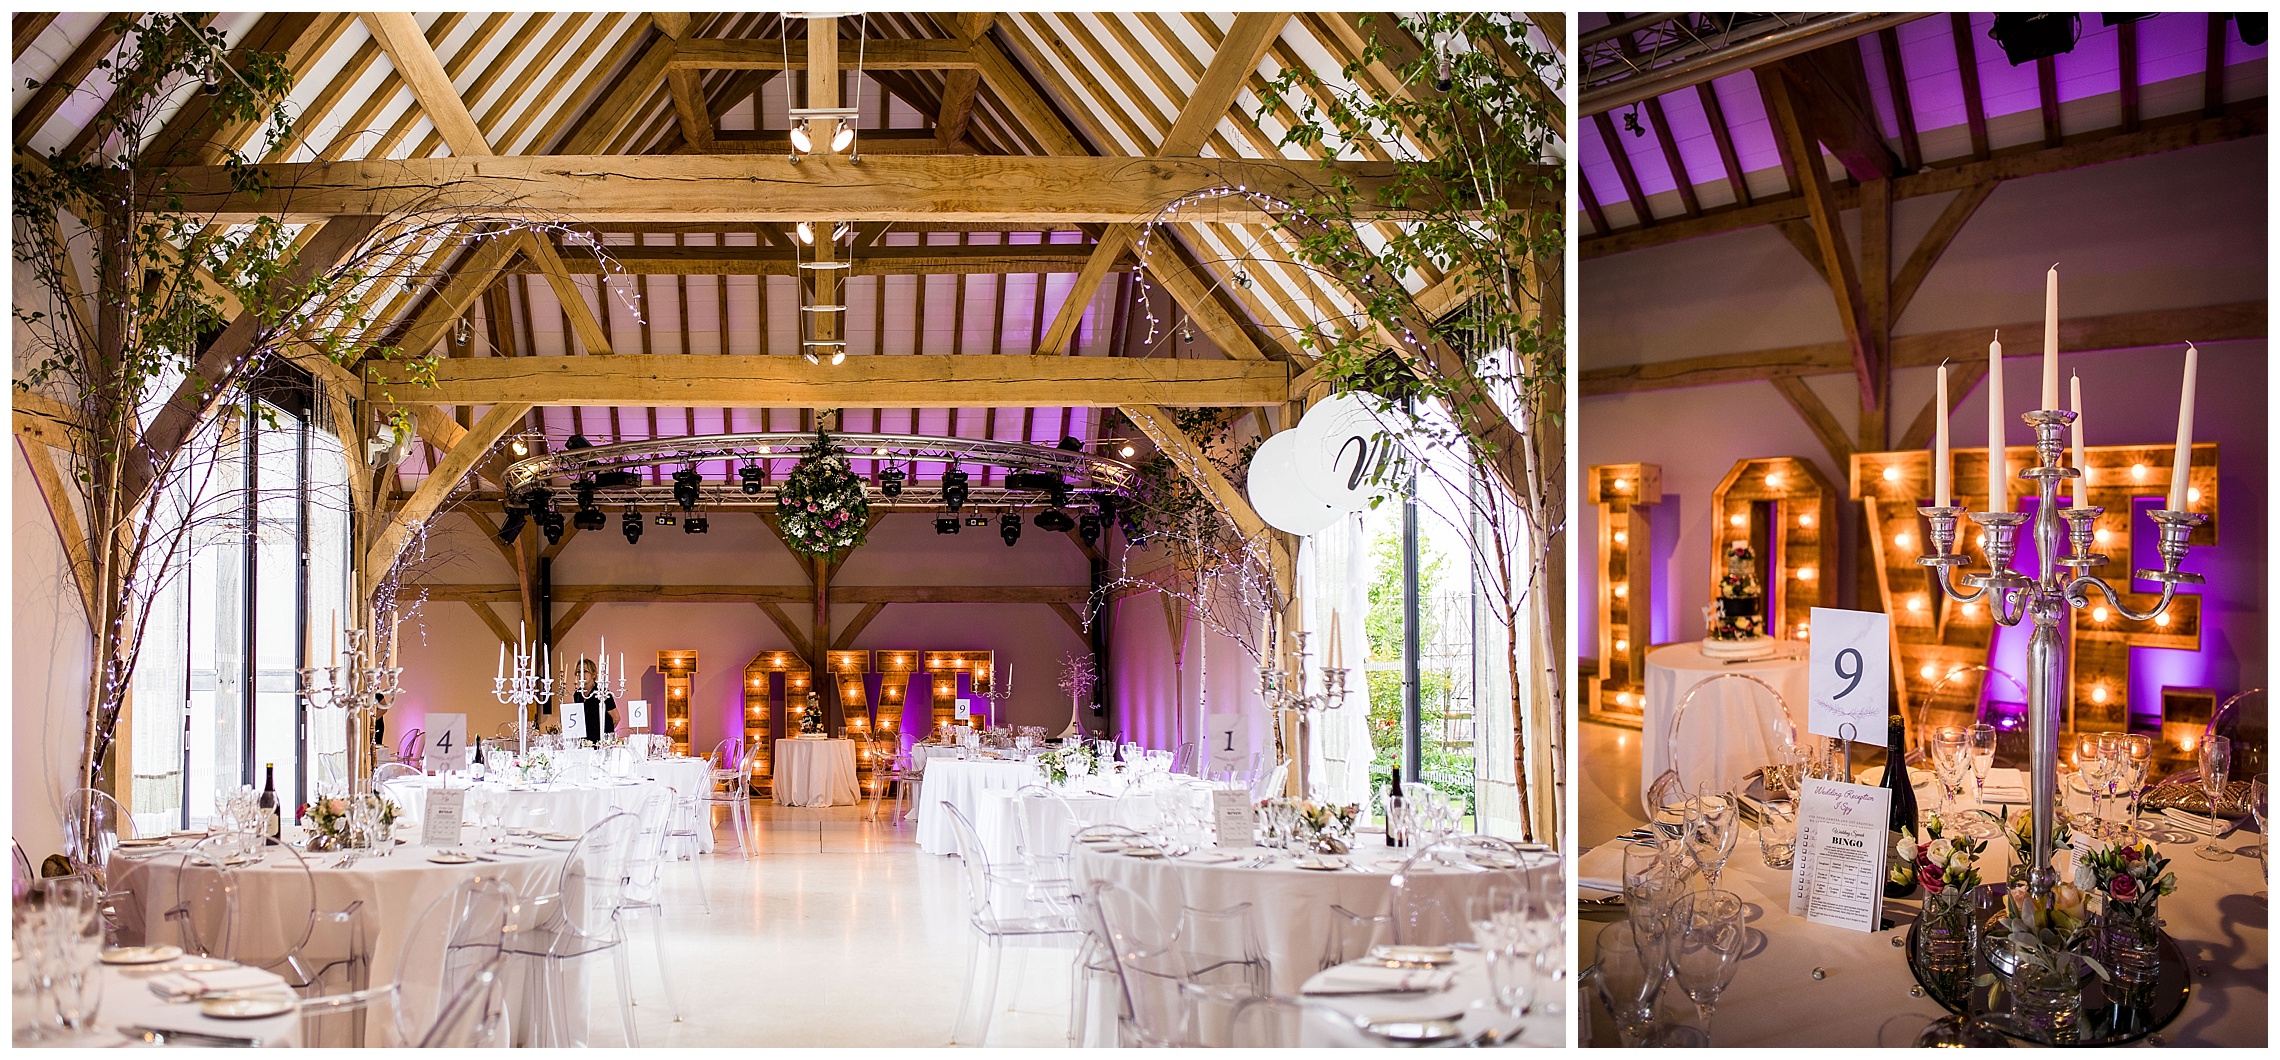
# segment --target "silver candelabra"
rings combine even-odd
[[[346,629],[347,649],[335,652],[340,662],[330,666],[297,668],[298,693],[311,709],[343,709],[348,715],[348,781],[353,795],[365,792],[374,766],[371,733],[372,722],[387,711],[388,699],[400,689],[401,667],[395,665],[393,644],[385,666],[379,653],[376,637],[368,644],[365,630]]]
[[[508,669],[503,658],[501,672],[494,680],[494,695],[498,702],[515,707],[518,745],[518,754],[527,753],[530,724],[530,707],[538,702],[550,700],[556,682],[549,672],[550,650],[542,645],[535,652],[525,640],[516,644],[512,659],[512,668]]]
[[[2205,514],[2163,509],[2149,513],[2158,525],[2161,570],[2136,570],[2135,578],[2161,583],[2160,601],[2144,612],[2129,609],[2106,579],[2085,573],[2107,562],[2108,557],[2094,552],[2096,520],[2105,510],[2098,506],[2060,507],[2060,482],[2082,476],[2082,468],[2064,466],[2065,446],[2061,435],[2077,416],[2064,410],[2039,410],[2022,414],[2035,433],[2036,465],[2019,471],[2017,477],[2036,480],[2040,506],[2034,514],[2008,511],[1969,512],[1957,505],[1918,508],[1930,524],[1931,551],[1917,562],[1934,569],[1934,580],[1947,597],[1963,603],[1987,597],[1992,618],[2007,627],[2032,619],[2032,633],[2028,645],[2032,847],[2028,887],[2039,907],[2046,907],[2057,880],[2050,866],[2061,716],[2069,661],[2060,623],[2070,609],[2088,609],[2092,591],[2102,594],[2110,607],[2134,620],[2149,620],[2167,609],[2179,585],[2203,583],[2202,576],[2180,571],[2193,531],[2208,519]],[[1989,569],[1984,573],[1954,575],[1969,560],[1955,551],[1959,518],[1966,514],[1984,529],[1980,547]],[[2032,578],[2010,569],[2021,529],[2032,518],[2038,570]],[[2068,552],[2061,555],[2061,520]],[[1972,588],[1967,593],[1952,584],[1957,580]]]
[[[1286,668],[1267,661],[1260,666],[1260,696],[1272,715],[1279,720],[1275,728],[1278,742],[1284,741],[1284,731],[1279,719],[1296,716],[1302,727],[1311,716],[1343,706],[1346,693],[1347,668],[1324,666],[1320,668],[1320,689],[1316,690],[1309,678],[1307,641],[1311,633],[1302,630],[1291,633],[1297,643],[1292,664]],[[1300,791],[1311,793],[1311,782],[1305,778],[1305,762],[1302,748],[1283,746],[1283,759],[1292,763],[1292,775]],[[1303,727],[1300,732],[1303,744]]]

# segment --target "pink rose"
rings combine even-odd
[[[2135,879],[2125,874],[2118,874],[2108,883],[2108,890],[2112,897],[2125,902],[2134,900],[2138,893],[2138,885]]]
[[[1917,871],[1918,879],[1928,894],[1939,894],[1943,892],[1944,888],[1941,870],[1927,862],[1919,862]]]

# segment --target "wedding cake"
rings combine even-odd
[[[1701,643],[1704,656],[1726,659],[1756,659],[1771,655],[1775,648],[1774,639],[1764,635],[1763,594],[1754,570],[1754,551],[1746,540],[1731,541],[1726,554],[1727,570],[1720,580],[1718,596],[1711,606],[1710,635]]]

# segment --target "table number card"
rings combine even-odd
[[[1213,714],[1208,716],[1208,769],[1213,772],[1242,770],[1247,765],[1250,753],[1246,731],[1240,714]]]
[[[647,700],[638,699],[629,701],[626,705],[626,725],[630,730],[643,731],[650,728],[649,705]]]
[[[955,702],[953,718],[963,723],[972,717],[972,700],[967,698],[958,698]]]
[[[1890,617],[1882,613],[1813,607],[1811,614],[1808,733],[1882,746],[1886,738],[1885,721],[1890,690],[1891,664]]]
[[[1812,922],[1874,933],[1880,927],[1882,890],[1888,852],[1885,831],[1890,794],[1882,788],[1832,780],[1804,781],[1789,911]]]
[[[1248,793],[1241,790],[1214,789],[1211,793],[1215,843],[1218,847],[1248,847],[1254,844],[1254,815]]]
[[[561,737],[570,740],[582,740],[588,738],[585,727],[586,717],[583,702],[572,699],[563,702],[561,713]]]
[[[430,713],[424,719],[425,741],[422,756],[422,769],[429,772],[446,772],[463,767],[467,747],[467,716],[463,713]]]
[[[463,819],[467,789],[442,788],[428,791],[424,807],[420,843],[427,846],[450,847],[458,845],[462,841]]]

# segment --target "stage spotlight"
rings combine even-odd
[[[2075,48],[2079,34],[2079,15],[2074,13],[2013,13],[1995,15],[1988,34],[2002,49],[2011,65],[2016,66],[2070,52]]]
[[[552,508],[553,496],[551,490],[543,488],[536,488],[523,495],[523,499],[529,515],[534,519],[542,518]]]
[[[528,456],[530,448],[528,442],[523,437],[517,437],[510,442],[510,449],[514,456],[519,457]]]
[[[685,511],[693,511],[699,498],[702,479],[701,474],[691,467],[685,467],[673,474],[673,496],[676,503]]]
[[[965,517],[965,525],[973,527],[983,527],[989,525],[989,520],[987,516],[978,512]]]
[[[969,474],[961,469],[952,467],[944,471],[942,482],[942,498],[947,508],[953,512],[959,511],[967,501],[969,493]]]
[[[1067,506],[1070,499],[1070,489],[1068,485],[1062,482],[1056,481],[1048,491],[1050,506],[1054,508],[1062,508]]]
[[[1063,451],[1082,452],[1085,446],[1082,441],[1073,436],[1065,436],[1058,442],[1057,447]]]
[[[1087,511],[1077,519],[1077,529],[1080,537],[1084,544],[1089,547],[1096,545],[1101,534],[1102,524],[1098,515]]]
[[[1032,521],[1040,529],[1055,533],[1064,533],[1076,527],[1076,521],[1065,512],[1057,508],[1052,508],[1038,513]]]
[[[683,529],[685,534],[706,534],[709,530],[709,520],[707,516],[701,515],[692,515],[682,521]]]
[[[762,492],[765,470],[758,464],[748,464],[738,469],[741,491],[747,495],[756,496]]]
[[[961,520],[955,516],[941,516],[934,520],[935,532],[939,535],[954,535],[961,532]]]
[[[1066,487],[1059,476],[1049,472],[1022,470],[1009,472],[1005,479],[1005,487],[1010,490],[1044,492]]]
[[[595,477],[596,486],[603,488],[623,488],[639,485],[639,475],[634,472],[617,470],[598,472]]]
[[[677,520],[673,514],[669,511],[660,511],[655,518],[656,525],[663,526],[672,526],[677,525]]]
[[[621,527],[623,535],[629,544],[637,544],[644,530],[644,519],[638,511],[629,506],[622,516]]]
[[[505,510],[501,527],[498,532],[498,538],[504,544],[513,545],[525,526],[526,514],[522,509],[510,507]]]
[[[1018,541],[1022,532],[1022,520],[1017,512],[1008,511],[1001,514],[999,522],[999,534],[1001,538],[1008,547],[1014,546]]]
[[[588,505],[580,508],[572,518],[572,524],[581,530],[600,530],[606,526],[606,515],[598,508]]]
[[[907,474],[898,466],[888,466],[880,471],[880,487],[882,495],[887,498],[896,498],[901,494]]]
[[[1118,451],[1119,457],[1123,459],[1130,459],[1134,457],[1136,453],[1135,447],[1127,443],[1121,446]]]
[[[580,433],[573,433],[566,442],[565,448],[571,450],[587,448],[592,447],[592,443]]]
[[[550,545],[559,543],[565,531],[565,518],[558,510],[549,509],[535,520],[540,527]]]

